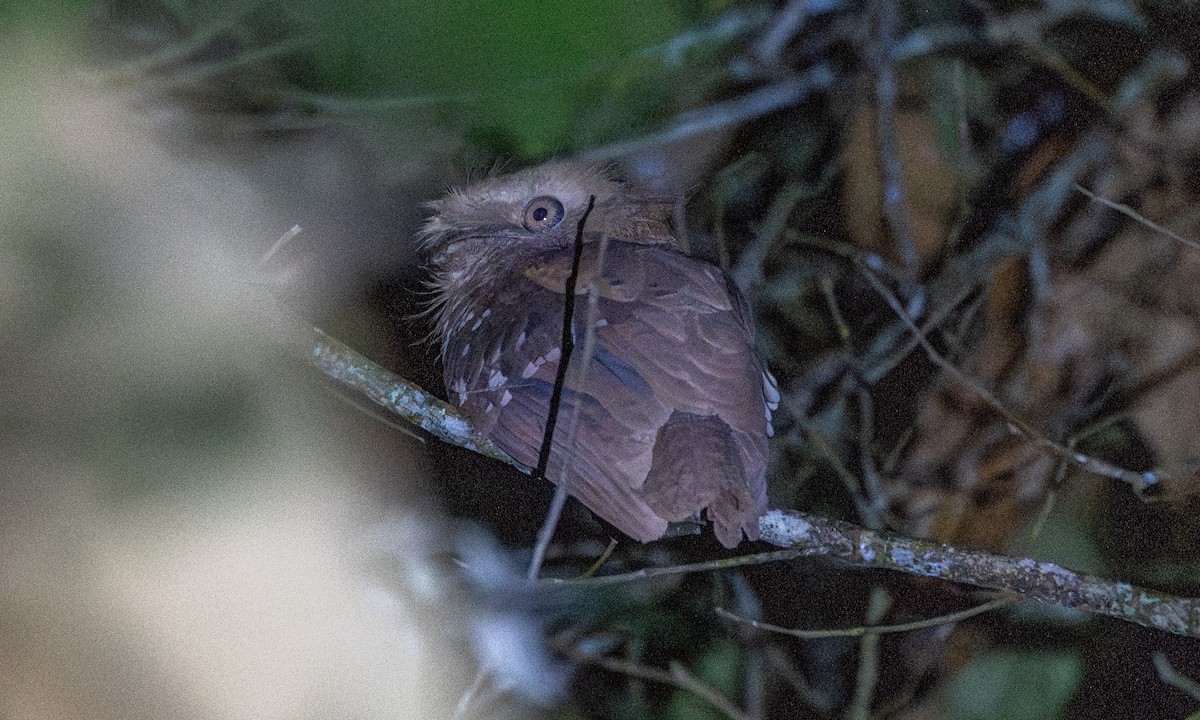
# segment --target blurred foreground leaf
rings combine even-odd
[[[414,96],[448,100],[459,118],[466,107],[472,125],[500,127],[514,133],[527,153],[539,154],[555,150],[573,118],[577,87],[592,71],[669,38],[683,23],[673,4],[622,2],[586,4],[555,0],[535,3],[531,0],[472,2],[457,0],[434,4],[401,0],[385,3],[312,1],[311,6],[325,37],[318,50],[318,69],[328,87],[365,95]]]

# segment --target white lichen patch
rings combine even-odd
[[[787,547],[808,538],[812,531],[813,527],[811,523],[799,516],[779,509],[772,509],[759,519],[760,539],[769,543],[783,547]]]

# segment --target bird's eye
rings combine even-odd
[[[539,232],[551,229],[558,226],[564,218],[565,213],[563,205],[557,198],[550,196],[539,196],[530,200],[526,205],[523,212],[523,227],[532,232]]]

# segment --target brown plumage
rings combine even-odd
[[[669,522],[689,519],[705,508],[719,540],[728,548],[758,536],[758,519],[767,509],[765,478],[770,415],[779,395],[756,353],[749,311],[733,283],[718,268],[684,255],[668,224],[669,201],[630,189],[592,166],[554,164],[474,184],[433,204],[434,213],[422,232],[434,273],[436,322],[449,397],[496,444],[527,467],[537,463],[559,360],[566,279],[570,271],[577,225],[592,194],[596,205],[586,224],[574,315],[575,343],[555,432],[548,478],[559,483],[566,467],[568,492],[624,532],[643,542],[662,537]]]

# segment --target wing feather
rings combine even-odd
[[[606,247],[604,268],[598,267],[599,243],[588,243],[581,267],[580,293],[593,284],[599,295],[592,357],[585,359],[587,303],[583,294],[576,304],[576,353],[556,428],[549,477],[560,481],[565,466],[569,492],[624,532],[644,542],[662,536],[668,520],[681,520],[707,507],[722,543],[735,546],[743,534],[757,538],[757,519],[766,509],[765,477],[768,412],[763,377],[743,301],[719,270],[666,248],[613,241]],[[499,286],[460,323],[473,331],[451,334],[445,353],[446,382],[452,398],[493,441],[524,465],[536,465],[559,361],[564,281],[572,256],[566,248],[546,255],[514,282]],[[586,361],[586,374],[577,370]]]

